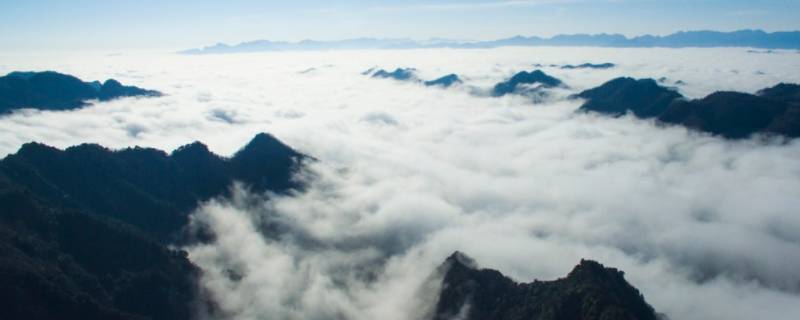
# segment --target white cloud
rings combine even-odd
[[[423,314],[426,298],[419,290],[439,263],[454,250],[466,251],[484,266],[496,268],[520,281],[561,277],[582,258],[592,258],[621,269],[654,307],[676,319],[788,319],[800,312],[800,238],[796,234],[800,227],[800,142],[784,145],[747,141],[726,141],[674,127],[659,128],[646,121],[573,114],[580,102],[556,101],[533,105],[521,97],[486,98],[470,95],[470,86],[487,87],[534,64],[616,63],[620,67],[607,70],[547,70],[578,92],[620,75],[684,80],[683,94],[697,98],[716,90],[755,91],[782,81],[800,82],[800,55],[759,55],[757,60],[744,49],[501,48],[488,50],[424,50],[269,53],[208,56],[137,54],[114,56],[5,57],[4,62],[10,69],[55,69],[87,79],[103,79],[117,73],[121,82],[164,91],[168,96],[152,99],[124,99],[70,112],[23,112],[0,119],[0,153],[12,153],[24,142],[35,140],[62,147],[90,141],[117,148],[134,145],[151,146],[169,150],[197,139],[205,142],[215,151],[228,156],[262,130],[321,160],[310,168],[318,176],[307,193],[266,202],[242,200],[255,196],[240,192],[238,200],[207,203],[194,215],[197,223],[209,223],[218,236],[215,243],[192,248],[190,257],[208,271],[203,284],[235,318],[249,319],[268,315],[286,319],[407,319]],[[430,79],[453,72],[466,79],[465,86],[447,90],[361,76],[360,72],[371,67],[417,67],[421,78]],[[305,75],[296,71],[326,65]]]

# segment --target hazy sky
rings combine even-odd
[[[32,0],[26,1],[0,0],[0,50],[62,50],[93,49],[110,50],[140,48],[187,48],[222,42],[234,43],[256,39],[295,40],[310,38],[323,40],[356,37],[386,37],[483,39],[507,37],[520,34],[548,36],[559,33],[618,33],[636,35],[645,33],[664,34],[680,30],[699,29],[729,30],[755,28],[771,31],[800,29],[800,0],[677,0],[673,1],[641,0],[419,0],[404,1],[350,0],[339,1],[317,0],[277,1],[238,0],[226,1],[204,0],[183,1],[143,0]]]

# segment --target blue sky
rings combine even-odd
[[[89,49],[112,50],[156,48],[175,49],[201,46],[218,42],[235,43],[256,39],[293,40],[311,39],[326,40],[360,37],[406,37],[418,39],[437,37],[464,39],[490,39],[521,35],[549,36],[560,33],[580,33],[665,34],[681,30],[709,29],[726,31],[749,28],[769,30],[800,30],[800,0],[678,0],[668,1],[646,0],[426,0],[395,1],[357,0],[332,1],[318,0],[274,1],[238,0],[223,1],[205,0],[181,1],[157,0],[0,0],[0,50],[68,50]]]

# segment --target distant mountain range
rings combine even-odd
[[[442,39],[434,39],[423,41],[408,39],[395,39],[361,38],[332,41],[322,41],[306,40],[294,42],[259,40],[230,45],[220,43],[202,48],[185,50],[178,53],[187,54],[208,54],[274,51],[342,50],[353,49],[405,49],[428,48],[491,48],[509,46],[578,46],[601,47],[665,47],[672,48],[695,47],[745,47],[771,49],[800,49],[800,31],[770,32],[759,30],[742,30],[731,32],[707,31],[683,31],[664,36],[644,35],[630,38],[620,34],[580,34],[558,35],[549,38],[517,36],[509,38],[487,41],[465,41]]]
[[[14,71],[0,78],[0,114],[7,113],[19,108],[31,108],[45,110],[66,110],[78,108],[87,105],[89,100],[107,101],[123,97],[133,97],[140,96],[151,97],[162,95],[157,91],[144,89],[133,86],[125,86],[113,79],[109,79],[102,83],[98,81],[85,82],[73,76],[52,71],[36,72],[24,72]]]

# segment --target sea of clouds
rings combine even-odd
[[[657,311],[676,319],[794,319],[800,312],[800,143],[763,140],[728,141],[677,127],[659,127],[648,121],[574,113],[581,103],[561,98],[620,76],[667,78],[667,82],[684,81],[677,89],[689,98],[699,98],[718,90],[754,91],[783,82],[800,83],[800,55],[787,51],[759,55],[734,49],[501,48],[484,50],[432,50],[292,52],[191,56],[158,53],[1,55],[0,74],[16,70],[56,70],[88,80],[114,78],[122,82],[164,92],[164,98],[122,99],[68,112],[22,111],[0,118],[0,154],[14,153],[23,142],[38,141],[61,148],[92,141],[115,149],[138,145],[170,150],[199,139],[220,155],[231,155],[258,132],[268,132],[316,160],[300,178],[310,183],[307,191],[289,196],[257,195],[238,187],[234,199],[219,199],[202,205],[193,216],[192,225],[212,230],[215,241],[188,247],[190,259],[205,270],[202,286],[219,303],[220,313],[234,319],[414,319],[426,316],[437,295],[430,279],[437,266],[456,249],[474,257],[481,266],[496,269],[518,281],[547,280],[564,276],[584,257],[621,269]],[[552,101],[536,104],[521,96],[493,98],[470,94],[538,64],[579,64],[612,62],[619,66],[608,70],[564,70],[548,67],[544,71],[563,80],[571,89],[555,91]],[[359,73],[370,68],[415,67],[424,80],[455,72],[465,80],[464,86],[442,89],[364,76]]]

